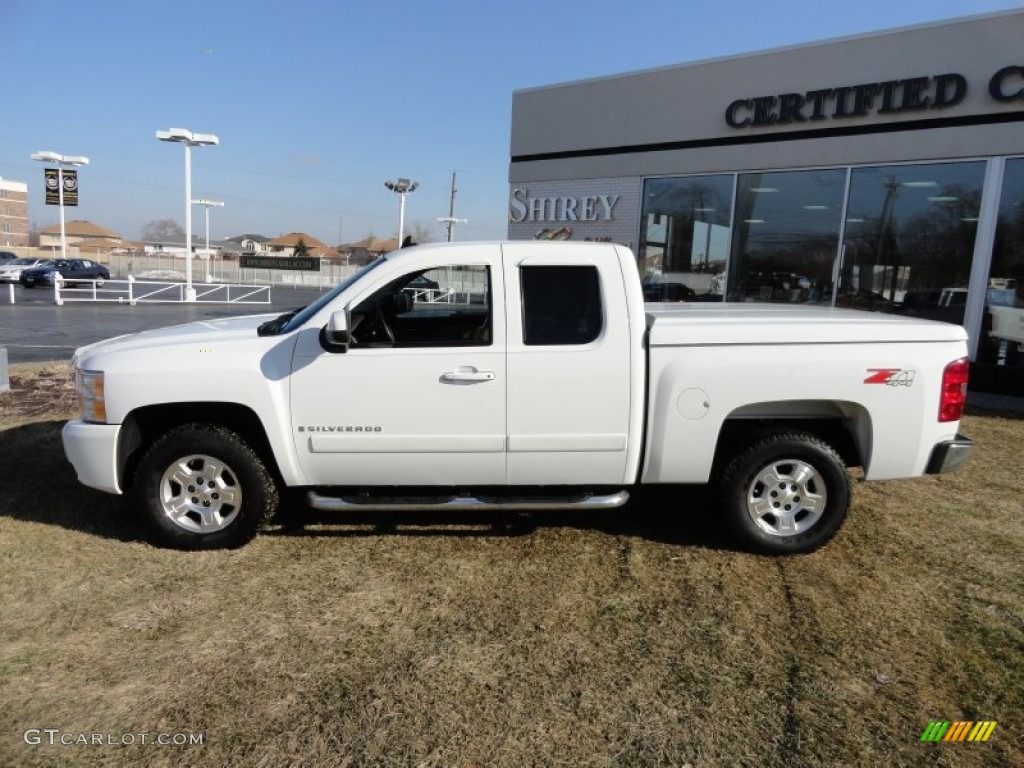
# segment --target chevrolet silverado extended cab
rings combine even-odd
[[[629,249],[611,244],[513,242],[416,246],[378,259],[305,308],[283,314],[213,320],[124,336],[78,349],[72,359],[83,412],[62,431],[65,451],[83,484],[114,494],[127,493],[162,544],[189,549],[239,546],[275,514],[284,491],[295,488],[317,510],[606,508],[620,505],[641,484],[715,484],[721,516],[746,547],[765,553],[809,552],[831,539],[847,515],[852,487],[846,466],[861,466],[868,481],[955,470],[967,460],[972,443],[957,433],[967,384],[966,335],[960,326],[875,313],[770,304],[645,304],[635,260]]]

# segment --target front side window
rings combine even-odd
[[[523,340],[525,345],[578,345],[590,343],[598,338],[604,325],[599,278],[596,266],[575,266],[524,266],[520,268],[523,311]]]
[[[458,265],[411,272],[389,282],[355,307],[351,314],[352,348],[382,347],[488,346],[493,343],[493,332],[490,272],[486,265]]]

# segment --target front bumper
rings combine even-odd
[[[119,485],[117,464],[118,442],[121,425],[97,424],[74,420],[66,423],[62,431],[62,440],[65,454],[75,470],[79,481],[85,485],[108,493],[121,494],[122,490]]]
[[[36,273],[29,275],[22,273],[18,279],[22,284],[39,285],[53,285],[55,278],[53,272],[45,272],[41,273]]]
[[[926,474],[935,474],[953,472],[957,471],[965,465],[973,451],[974,442],[962,435],[958,435],[956,439],[942,442],[934,447],[926,469]]]

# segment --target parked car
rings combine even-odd
[[[406,289],[420,290],[435,290],[439,289],[439,283],[421,274],[412,280],[408,282],[405,286]]]
[[[6,264],[13,260],[18,259],[17,255],[9,251],[0,251],[0,265]]]
[[[97,286],[102,286],[104,281],[110,279],[110,274],[106,267],[96,262],[86,259],[60,259],[49,261],[42,265],[24,270],[21,274],[19,281],[23,286],[30,288],[40,285],[54,285],[54,274],[59,272],[66,284],[70,287],[74,286],[74,281],[96,281]]]
[[[642,289],[645,302],[684,302],[697,300],[695,290],[684,284],[676,282],[662,282],[659,276],[653,275],[646,275],[642,281]]]
[[[859,289],[855,291],[839,293],[836,299],[836,307],[870,311],[894,312],[900,308],[898,304],[888,298],[882,293],[865,289]]]
[[[14,283],[19,282],[20,276],[24,270],[32,267],[41,266],[49,260],[33,258],[17,258],[10,261],[0,264],[0,283]]]

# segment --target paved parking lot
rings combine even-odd
[[[6,347],[10,363],[69,359],[77,347],[122,334],[210,318],[248,314],[279,313],[292,308],[306,305],[323,293],[315,289],[304,288],[274,287],[271,292],[272,303],[268,305],[238,304],[141,304],[134,306],[112,303],[68,303],[57,307],[53,302],[53,291],[49,289],[26,289],[20,286],[14,286],[15,304],[10,304],[9,287],[4,285],[0,287],[0,347]]]

